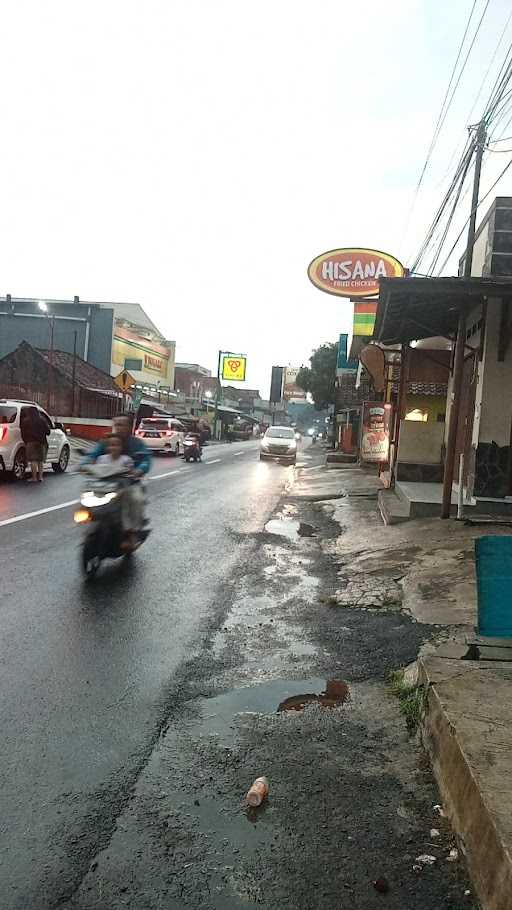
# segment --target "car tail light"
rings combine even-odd
[[[8,427],[5,425],[0,425],[0,443],[5,441],[8,435]]]

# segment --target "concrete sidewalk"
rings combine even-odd
[[[323,544],[338,564],[338,589],[332,593],[332,606],[406,611],[419,623],[439,627],[438,635],[423,647],[419,655],[417,680],[427,688],[422,731],[447,812],[461,843],[483,910],[510,910],[512,902],[512,649],[475,648],[476,588],[474,569],[474,539],[489,533],[499,536],[512,532],[500,526],[474,527],[451,519],[423,518],[384,527],[377,506],[378,479],[354,466],[302,471],[294,490],[295,497],[313,501],[341,526],[341,535]],[[511,662],[501,659],[510,653]]]

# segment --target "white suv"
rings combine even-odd
[[[50,432],[47,438],[48,446],[47,461],[56,473],[62,473],[67,469],[70,456],[70,446],[61,423],[54,423],[48,415],[36,402],[19,400],[0,399],[0,471],[7,474],[10,480],[15,481],[23,479],[25,475],[27,467],[25,448],[21,435],[20,422],[24,410],[36,408],[44,422],[48,425]]]
[[[136,431],[135,435],[144,440],[144,443],[154,452],[160,452],[164,454],[177,455],[184,453],[184,442],[185,428],[183,424],[175,418],[162,417],[157,417],[143,418],[140,423]]]

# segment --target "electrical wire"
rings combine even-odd
[[[473,214],[473,209],[469,216],[465,222],[456,239],[442,265],[438,273],[439,276],[446,266],[465,230]],[[478,210],[479,206],[487,199],[505,174],[512,165],[512,157],[494,183],[482,198],[478,201],[474,211]]]
[[[463,49],[477,3],[477,0],[473,0],[471,9],[458,50],[455,62],[452,69],[449,81],[439,113],[425,161],[422,168],[415,190],[402,235],[401,242],[402,243],[408,228],[423,180],[426,172],[441,129],[444,122],[443,116],[453,82],[462,53]],[[487,0],[485,11],[490,1]],[[453,94],[450,103],[453,99]]]
[[[438,209],[431,225],[416,257],[412,266],[412,271],[416,271],[420,263],[424,258],[431,244],[436,231],[442,219],[445,210],[458,184],[462,174],[466,173],[473,156],[476,143],[475,136],[470,136],[463,156],[460,161],[455,174],[447,191]]]
[[[512,43],[508,48],[505,57],[495,80],[480,123],[484,125],[487,131],[492,124],[495,130],[502,119],[508,115],[512,92],[508,87],[512,77]],[[434,241],[434,235],[441,220],[461,174],[465,174],[459,186],[454,203],[443,232],[441,240],[433,259],[430,271],[434,268],[438,261],[443,246],[446,241],[460,196],[465,177],[469,168],[469,161],[464,164],[465,156],[463,156],[457,170],[454,180],[451,184],[417,257],[413,266],[413,271],[424,258],[432,244],[437,242],[437,236]],[[469,152],[471,158],[474,150],[474,146]],[[508,122],[503,131],[505,132],[508,126]],[[494,149],[488,151],[500,151]]]
[[[468,172],[473,161],[472,155],[468,157],[463,172],[460,179],[458,188],[453,203],[442,237],[428,271],[428,275],[433,275],[450,229],[455,214]]]
[[[512,21],[512,10],[508,16],[497,42],[489,64],[482,80],[477,94],[465,121],[469,125],[472,121],[472,117],[482,93],[484,87],[497,56],[505,35]],[[460,154],[460,148],[461,142],[459,140],[452,154],[444,175],[438,186],[442,186],[450,173],[457,154]],[[501,72],[503,64],[499,71]],[[465,131],[462,137],[464,139]],[[506,57],[509,55],[507,51]]]
[[[412,269],[414,273],[433,247],[435,251],[427,274],[433,274],[450,231],[476,147],[476,128],[472,129],[473,136],[467,142],[453,178],[414,261]],[[503,61],[495,78],[479,124],[488,134],[492,126],[491,143],[501,123],[509,117],[498,138],[502,139],[512,121],[509,116],[512,103],[512,91],[509,87],[512,77],[512,43],[510,43],[505,53]],[[487,0],[451,94],[448,90],[427,158],[413,202],[414,202],[429,161],[433,148],[443,125],[485,16],[490,0]],[[512,17],[511,12],[502,31],[491,62],[488,67],[472,109],[475,108]],[[477,208],[490,194],[512,164],[512,159],[506,166],[485,196],[477,204]],[[440,272],[444,269],[470,219],[469,217],[463,227],[442,266]],[[487,147],[485,151],[510,153],[511,149],[496,149]],[[447,207],[451,204],[451,209],[442,229],[441,228]],[[475,6],[473,5],[465,34],[467,34]],[[462,198],[470,191],[468,187]]]

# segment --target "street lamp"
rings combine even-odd
[[[47,313],[48,311],[48,306],[46,302],[42,300],[38,300],[38,307],[43,313]]]

